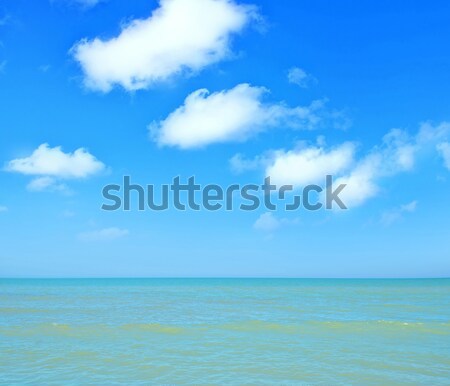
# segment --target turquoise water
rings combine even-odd
[[[249,279],[74,279],[70,280],[0,280],[0,384],[9,386],[20,385],[190,385],[433,385],[450,385],[450,280],[335,280]]]

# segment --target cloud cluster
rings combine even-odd
[[[79,42],[72,48],[71,52],[84,71],[84,83],[88,88],[108,92],[115,85],[119,85],[128,90],[145,89],[158,82],[165,81],[175,75],[185,72],[194,72],[230,56],[230,37],[240,31],[256,16],[255,7],[240,5],[231,0],[160,0],[160,5],[148,19],[134,20],[124,26],[120,34],[108,40],[97,38],[90,40],[85,39]]]
[[[46,143],[39,146],[30,156],[9,161],[5,167],[5,171],[20,173],[25,175],[38,176],[27,185],[29,189],[34,191],[51,190],[65,190],[65,185],[58,183],[59,180],[72,179],[82,179],[96,174],[105,169],[105,165],[84,149],[80,148],[71,153],[64,153],[59,146],[52,148]]]
[[[323,182],[327,174],[334,175],[336,185],[343,184],[347,185],[340,194],[341,200],[350,208],[359,206],[379,193],[382,180],[413,169],[417,159],[422,154],[427,154],[429,150],[437,149],[443,158],[446,167],[450,167],[450,144],[446,141],[450,135],[450,123],[444,121],[436,126],[429,123],[423,123],[415,135],[411,136],[404,130],[394,129],[384,136],[380,145],[374,147],[364,155],[357,157],[357,145],[349,142],[333,147],[327,147],[324,143],[312,146],[304,146],[291,150],[283,150],[273,151],[249,160],[245,159],[239,154],[234,156],[230,161],[232,169],[238,172],[260,168],[265,168],[265,176],[270,176],[273,183],[279,186],[284,185],[293,185],[297,187]]]
[[[150,130],[153,137],[159,145],[174,146],[185,149],[199,147],[215,143],[243,140],[265,129],[279,126],[295,128],[312,129],[319,123],[321,118],[315,113],[323,107],[323,103],[319,101],[314,102],[309,106],[288,107],[283,103],[264,103],[263,96],[268,92],[265,88],[252,86],[248,84],[240,84],[231,89],[213,93],[204,88],[191,93],[185,100],[184,104],[171,113],[167,118],[159,122],[155,122],[150,125]]]

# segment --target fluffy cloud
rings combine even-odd
[[[9,161],[6,167],[7,171],[20,173],[28,175],[36,175],[51,176],[68,179],[75,178],[84,178],[97,173],[104,169],[104,164],[99,161],[92,155],[84,149],[80,148],[71,153],[64,153],[59,146],[52,148],[46,143],[39,146],[29,157],[17,159]]]
[[[66,190],[66,186],[57,182],[61,179],[80,179],[89,177],[104,170],[105,165],[84,149],[80,148],[71,153],[64,153],[59,146],[52,148],[47,144],[42,144],[28,157],[16,159],[9,161],[5,168],[6,171],[19,173],[27,175],[39,176],[28,183],[28,189],[32,191],[55,190]]]
[[[132,21],[124,27],[118,36],[107,40],[96,38],[92,40],[83,39],[70,50],[83,69],[85,77],[85,85],[90,88],[107,92],[115,85],[119,85],[128,90],[144,89],[157,82],[164,81],[179,73],[197,71],[230,55],[230,35],[240,32],[256,15],[254,7],[239,5],[231,0],[160,0],[160,5],[149,18]]]
[[[159,145],[176,146],[182,148],[190,148],[201,147],[213,143],[241,140],[267,128],[278,126],[309,129],[314,128],[320,121],[319,116],[315,113],[323,107],[323,103],[319,101],[313,102],[309,107],[288,107],[282,103],[264,103],[262,99],[267,90],[262,87],[255,87],[248,84],[240,84],[231,89],[210,94],[207,89],[201,89],[192,93],[185,99],[184,104],[173,112],[165,119],[150,125],[150,131]]]
[[[128,235],[129,233],[128,229],[123,229],[115,227],[106,228],[82,233],[78,235],[80,240],[85,241],[108,241],[116,239],[121,238]]]
[[[302,69],[297,67],[294,67],[288,70],[288,79],[289,83],[295,84],[299,86],[299,87],[306,88],[312,83],[317,81],[314,77],[307,73]]]
[[[230,160],[231,167],[237,171],[242,171],[265,167],[265,176],[270,176],[273,183],[277,185],[289,184],[299,187],[309,184],[323,182],[326,175],[331,174],[335,178],[334,185],[346,184],[339,196],[349,209],[361,205],[378,194],[383,180],[413,170],[417,159],[427,154],[429,150],[437,149],[443,157],[447,167],[450,154],[450,144],[447,140],[450,135],[450,123],[444,122],[439,124],[423,123],[415,135],[410,135],[405,130],[394,129],[384,136],[380,145],[374,147],[361,156],[357,157],[355,143],[345,143],[333,148],[327,148],[323,142],[314,146],[304,147],[287,151],[276,151],[248,160],[244,159],[241,155],[237,155]],[[409,207],[402,207],[400,212],[409,211],[413,204]]]
[[[345,143],[334,149],[326,150],[321,147],[312,147],[296,150],[275,152],[272,162],[266,169],[266,176],[270,176],[273,183],[279,186],[288,184],[292,185],[301,186],[322,182],[324,178],[327,174],[335,175],[346,170],[352,165],[355,149],[354,143]]]

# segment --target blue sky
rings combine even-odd
[[[440,277],[450,275],[450,238],[448,194],[450,185],[450,67],[448,2],[355,1],[265,1],[245,2],[203,0],[195,3],[187,0],[139,1],[4,0],[0,2],[0,184],[0,275],[25,277],[84,276],[240,276],[323,277]],[[301,186],[322,181],[327,173],[346,184],[348,210],[308,212],[227,211],[106,212],[101,210],[103,185],[121,182],[124,175],[130,175],[134,183],[161,185],[178,175],[185,179],[194,174],[201,184],[261,183],[269,173],[278,182]]]

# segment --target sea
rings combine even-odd
[[[450,385],[450,279],[191,279],[0,279],[0,385],[10,386],[135,385],[424,385],[429,386]]]

